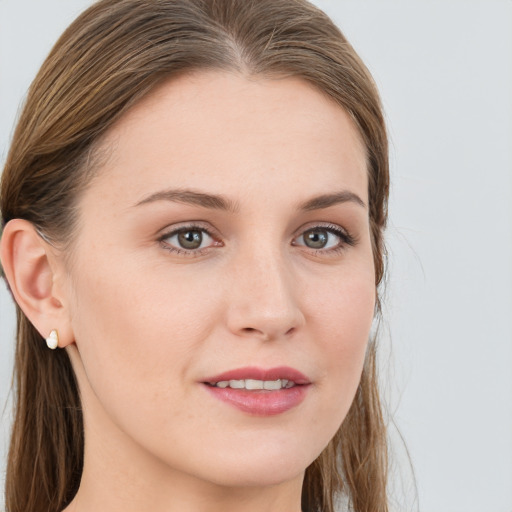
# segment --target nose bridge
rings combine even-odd
[[[304,320],[297,292],[297,283],[293,275],[292,269],[279,243],[270,243],[252,243],[238,254],[234,263],[231,285],[231,297],[228,320],[230,329],[238,334],[249,335],[270,339],[278,338],[290,333],[302,324]]]

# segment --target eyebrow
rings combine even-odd
[[[309,211],[327,208],[334,205],[349,202],[354,203],[366,209],[366,205],[362,199],[356,194],[350,191],[342,190],[342,191],[326,194],[322,194],[299,204],[297,209],[304,211]]]
[[[196,205],[204,208],[213,209],[235,213],[240,212],[240,204],[220,194],[210,194],[189,189],[168,189],[151,194],[134,205],[138,206],[159,201],[168,201]],[[344,190],[332,193],[320,195],[307,200],[296,205],[297,210],[302,211],[312,211],[327,208],[334,205],[350,202],[366,208],[364,201],[356,194],[350,191]]]
[[[210,209],[214,209],[236,213],[240,211],[239,203],[231,200],[223,195],[209,194],[189,189],[169,189],[154,193],[138,202],[135,206],[138,206],[159,201],[169,201],[195,205]]]

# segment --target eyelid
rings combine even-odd
[[[204,228],[204,223],[200,221],[193,221],[181,225],[174,225],[159,236],[158,240],[165,249],[172,253],[179,254],[190,257],[200,256],[214,247],[224,246],[223,242],[219,240],[220,236],[209,226]],[[315,254],[329,255],[333,255],[345,250],[348,246],[352,246],[356,245],[358,241],[357,237],[353,236],[344,228],[336,224],[328,223],[317,223],[300,227],[299,235],[295,235],[292,241],[292,245],[304,247]],[[167,239],[187,230],[190,231],[202,231],[216,242],[207,247],[195,249],[187,249],[174,246],[164,242]],[[309,231],[324,230],[336,236],[340,239],[340,243],[333,247],[325,249],[321,248],[317,249],[309,247],[304,244],[296,244],[295,240]]]
[[[210,235],[210,236],[219,238],[220,236],[216,230],[212,228],[210,224],[203,221],[195,221],[186,221],[181,223],[173,224],[162,229],[158,233],[159,238],[163,239],[168,237],[179,232],[189,230],[198,230],[203,231]]]
[[[174,225],[168,228],[158,237],[158,241],[164,249],[172,253],[179,254],[190,257],[200,256],[211,249],[212,247],[225,245],[219,241],[219,237],[215,231],[210,226],[206,227],[204,225],[201,221],[193,221],[180,225]],[[201,231],[207,234],[215,242],[209,246],[198,249],[187,249],[174,246],[165,242],[165,240],[178,234],[187,231]]]
[[[317,229],[323,229],[332,232],[341,236],[349,238],[353,238],[351,234],[344,228],[338,224],[334,224],[330,222],[325,222],[317,221],[319,222],[314,222],[301,226],[297,231],[297,237],[306,232]]]
[[[318,222],[308,226],[302,226],[300,229],[300,233],[294,239],[298,238],[309,231],[320,230],[324,230],[336,236],[340,239],[340,243],[336,246],[328,249],[321,248],[319,249],[309,248],[304,244],[296,244],[307,248],[316,253],[325,253],[323,254],[337,253],[343,250],[348,246],[354,246],[358,243],[358,239],[347,230],[339,225],[330,223],[329,222],[323,223]]]

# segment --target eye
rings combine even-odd
[[[351,246],[355,245],[356,241],[350,234],[338,226],[332,225],[326,226],[315,226],[303,232],[300,236],[296,238],[293,245],[299,245],[304,246],[319,252],[331,253],[332,252],[338,252],[346,248],[346,246]]]
[[[209,231],[202,227],[193,225],[176,229],[161,236],[159,240],[166,250],[180,254],[191,255],[199,255],[209,248],[215,245],[222,245],[213,238]]]

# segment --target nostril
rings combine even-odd
[[[261,334],[265,340],[269,340],[271,337],[269,333],[266,333],[261,330],[255,328],[247,327],[242,329],[244,333],[248,334],[257,333]],[[287,336],[291,334],[295,331],[295,327],[291,327],[285,334],[285,336]]]
[[[251,335],[255,334],[259,335],[256,337],[260,338],[261,337],[264,341],[268,341],[270,339],[270,335],[256,328],[247,327],[242,329],[245,334],[249,334]]]

